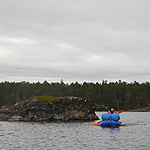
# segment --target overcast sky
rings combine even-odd
[[[77,81],[81,83],[85,81],[90,82],[100,82],[104,79],[110,81],[116,81],[120,80],[130,82],[134,81],[143,82],[150,81],[150,0],[0,0],[0,82],[5,81],[17,81],[42,82],[46,80],[49,82],[59,82],[63,78],[65,83],[68,83]]]

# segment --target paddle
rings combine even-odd
[[[98,125],[99,122],[95,122],[90,125]],[[116,112],[119,114],[123,112],[124,112],[124,110],[120,110],[122,111]],[[100,120],[100,122],[101,122],[101,121]]]
[[[102,121],[98,122],[95,122],[90,125],[99,125],[97,124],[101,122]]]
[[[122,111],[116,112],[119,114],[123,112],[124,112],[124,110],[120,110]]]

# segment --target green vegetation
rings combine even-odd
[[[59,97],[45,96],[36,96],[32,97],[26,100],[29,102],[34,102],[47,101],[54,101],[62,99],[64,97]]]
[[[77,82],[69,84],[65,84],[65,83],[61,81],[60,83],[47,83],[49,82],[45,81],[42,83],[39,82],[35,83],[31,83],[23,81],[18,83],[14,82],[1,82],[0,85],[0,106],[7,105],[12,105],[16,103],[17,102],[25,100],[32,101],[50,101],[57,100],[58,98],[70,95],[70,96],[81,97],[90,100],[90,101],[97,109],[102,110],[106,110],[110,107],[112,106],[116,108],[118,110],[124,109],[126,110],[139,108],[150,107],[150,84],[149,82],[141,83],[136,82],[130,83],[120,81],[116,82],[112,82],[108,83],[107,81],[103,81],[102,83],[92,83],[84,82],[82,85]],[[42,95],[46,95],[48,96],[39,97]]]

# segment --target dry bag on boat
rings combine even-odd
[[[101,117],[103,121],[108,120],[110,120],[111,116],[111,114],[107,114],[109,113],[105,114],[101,114],[103,115]]]
[[[110,114],[106,113],[108,114],[102,114],[101,118],[102,118],[103,121],[108,120],[112,120],[116,121],[120,120],[120,118],[119,114],[115,113],[116,114]]]
[[[119,114],[115,113],[116,114],[111,114],[111,120],[118,121],[120,120],[120,118]]]

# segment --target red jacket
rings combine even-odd
[[[110,110],[109,109],[108,114],[112,114]],[[113,114],[117,113],[118,112],[114,111]]]

